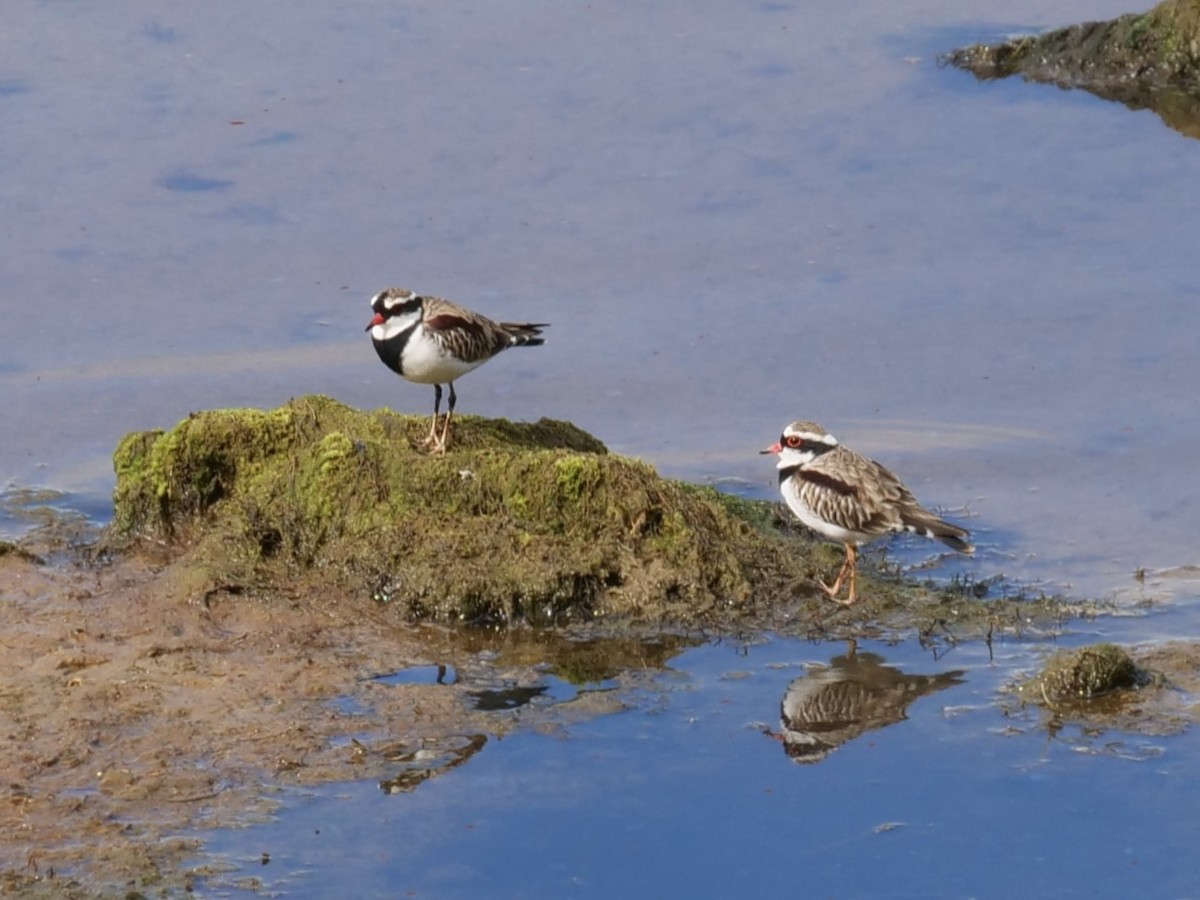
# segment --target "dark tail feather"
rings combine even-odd
[[[915,515],[907,516],[902,520],[906,529],[943,543],[956,551],[968,554],[973,553],[975,548],[969,541],[970,533],[966,530],[942,520],[924,510],[920,510],[923,515]]]
[[[541,329],[549,327],[549,323],[513,323],[501,322],[499,326],[515,340],[513,346],[539,346],[543,344],[545,339],[541,335]]]
[[[933,535],[940,541],[951,548],[959,552],[966,554],[970,554],[974,552],[975,548],[968,540],[969,536],[969,532],[962,529],[954,528],[954,533],[949,532]]]

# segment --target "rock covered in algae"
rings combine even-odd
[[[113,539],[144,537],[166,544],[195,572],[195,590],[267,593],[332,585],[366,592],[415,616],[468,621],[552,621],[611,612],[675,617],[745,603],[757,590],[802,579],[807,563],[798,544],[768,534],[731,512],[739,503],[707,489],[661,479],[649,465],[608,453],[602,443],[571,424],[544,419],[527,425],[467,416],[455,419],[454,444],[445,456],[431,456],[418,446],[429,420],[386,411],[361,412],[322,396],[308,396],[269,411],[241,409],[196,412],[171,430],[128,434],[116,447]]]
[[[1138,687],[1144,680],[1143,675],[1125,650],[1111,643],[1102,643],[1055,654],[1049,659],[1040,674],[1019,686],[1018,691],[1026,699],[1034,703],[1065,704],[1088,700],[1122,690]]]
[[[942,60],[987,80],[1018,74],[1031,80],[1085,89],[1107,99],[1122,101],[1134,109],[1151,108],[1170,126],[1193,137],[1200,135],[1200,0],[1166,0],[1145,13],[1129,13],[1110,21],[1090,22],[992,44],[975,45],[950,52]]]

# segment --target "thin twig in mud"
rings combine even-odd
[[[194,795],[186,797],[176,798],[168,798],[168,802],[177,803],[187,803],[216,798],[220,796],[220,791],[214,791],[204,794]]]

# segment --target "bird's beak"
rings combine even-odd
[[[370,331],[375,326],[383,323],[385,320],[384,316],[380,313],[376,313],[370,322],[366,327],[365,331]]]
[[[782,447],[781,443],[777,442],[771,446],[760,451],[760,455],[771,454],[778,454],[782,451]]]

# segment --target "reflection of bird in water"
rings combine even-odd
[[[794,680],[789,684],[781,705],[782,738],[788,755],[796,762],[817,763],[838,746],[874,729],[878,729],[905,719],[907,707],[918,698],[962,682],[962,671],[955,671],[934,675],[911,675],[884,664],[883,658],[873,653],[857,653],[852,641],[848,653],[834,657],[829,666],[818,669]]]

